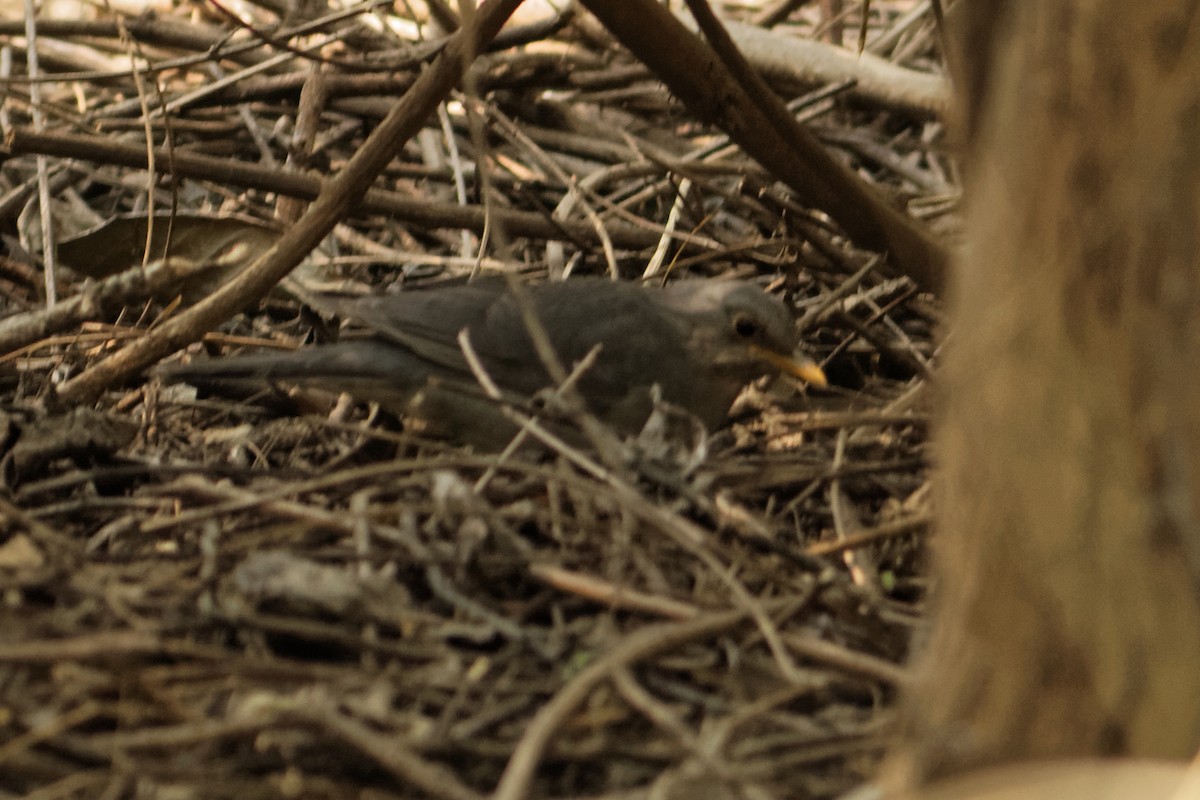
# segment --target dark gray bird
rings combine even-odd
[[[798,333],[783,304],[750,284],[735,281],[685,280],[658,289],[593,277],[526,286],[523,292],[566,370],[600,345],[598,358],[577,385],[591,411],[622,433],[638,432],[653,408],[651,387],[658,385],[662,398],[694,414],[710,431],[722,425],[741,388],[758,377],[784,372],[816,385],[825,386],[825,376],[813,361],[797,351]],[[471,372],[457,337],[464,328],[484,370],[509,399],[524,400],[554,383],[534,347],[520,303],[504,278],[485,278],[466,285],[358,299],[322,301],[320,305],[369,328],[369,337],[298,350],[201,361],[159,370],[164,378],[203,386],[289,382],[348,392],[362,400],[376,401],[394,413],[418,417],[440,435],[490,446],[504,443],[512,431]]]

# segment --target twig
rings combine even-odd
[[[486,210],[479,205],[466,206],[423,199],[417,200],[381,189],[370,189],[354,198],[349,207],[356,213],[377,213],[395,217],[410,224],[431,228],[464,228],[482,234],[489,215],[512,235],[546,239],[561,238],[592,244],[599,243],[594,229],[589,223],[573,221],[550,222],[543,214],[496,207]],[[180,152],[170,155],[160,148],[154,153],[161,173],[284,194],[311,201],[321,194],[323,183],[319,177],[296,174],[235,160]],[[55,133],[40,134],[27,128],[16,128],[9,132],[6,144],[13,154],[34,153],[146,169],[148,160],[144,149],[107,138]],[[659,232],[625,225],[609,225],[606,231],[615,246],[639,249],[653,247],[659,240]]]
[[[194,263],[180,259],[168,259],[151,264],[143,271],[139,266],[92,284],[81,292],[50,308],[11,316],[0,321],[0,358],[43,337],[65,330],[86,320],[106,319],[116,315],[124,305],[137,305],[151,298],[165,298],[181,284],[199,279],[207,273],[228,266],[223,262]]]
[[[568,592],[599,602],[611,608],[638,611],[679,620],[693,619],[702,612],[697,606],[670,598],[653,595],[623,586],[617,586],[596,576],[547,564],[533,564],[528,568],[531,576],[561,591]]]
[[[56,238],[54,234],[53,214],[50,198],[47,158],[39,155],[36,161],[38,197],[38,205],[42,252],[45,300],[47,307],[53,307],[57,301],[56,266]],[[27,52],[27,71],[32,78],[38,78],[39,66],[37,50],[37,20],[33,0],[24,0],[25,12],[25,35],[28,43]],[[30,102],[34,129],[40,131],[45,127],[41,98],[41,84],[36,82],[30,85]]]

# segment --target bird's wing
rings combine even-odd
[[[559,283],[531,285],[522,289],[564,367],[569,370],[598,344],[603,348],[597,365],[583,379],[582,388],[603,408],[632,387],[656,382],[681,384],[674,374],[688,365],[677,311],[664,307],[660,294],[628,283],[613,283],[599,278],[581,278]],[[521,305],[503,278],[486,278],[467,285],[340,302],[339,312],[369,327],[378,337],[401,345],[437,367],[469,378],[470,371],[457,338],[459,331],[468,329],[470,342],[492,379],[503,388],[530,394],[549,384],[548,374],[531,340]]]
[[[367,326],[378,337],[402,346],[441,369],[468,376],[470,371],[458,339],[459,331],[468,330],[470,343],[494,381],[505,387],[530,394],[548,384],[547,373],[532,343],[522,306],[502,277],[489,277],[461,286],[404,292],[394,295],[339,301],[331,305],[342,315]],[[558,355],[567,368],[619,328],[628,327],[628,319],[641,316],[641,290],[631,286],[630,298],[614,309],[613,284],[599,279],[579,279],[562,283],[533,285],[522,288]]]
[[[486,319],[492,306],[502,299],[506,287],[503,279],[486,278],[466,285],[405,292],[393,295],[336,301],[330,304],[341,315],[364,325],[381,338],[403,346],[435,366],[468,375],[469,368],[457,339],[459,332],[465,328],[474,329]]]

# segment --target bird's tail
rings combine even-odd
[[[167,382],[185,382],[199,387],[227,383],[256,383],[265,384],[281,381],[318,385],[328,383],[333,390],[347,380],[377,379],[410,384],[424,379],[425,366],[401,349],[366,341],[362,341],[284,351],[261,352],[231,357],[197,360],[184,364],[161,365],[153,373]]]

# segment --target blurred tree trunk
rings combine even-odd
[[[944,385],[946,404],[940,435],[941,502],[935,628],[919,662],[919,683],[909,698],[891,777],[917,783],[980,766],[1038,758],[1087,755],[1192,756],[1200,742],[1200,283],[1200,3],[1171,0],[965,0],[963,35],[969,250],[956,275]]]

